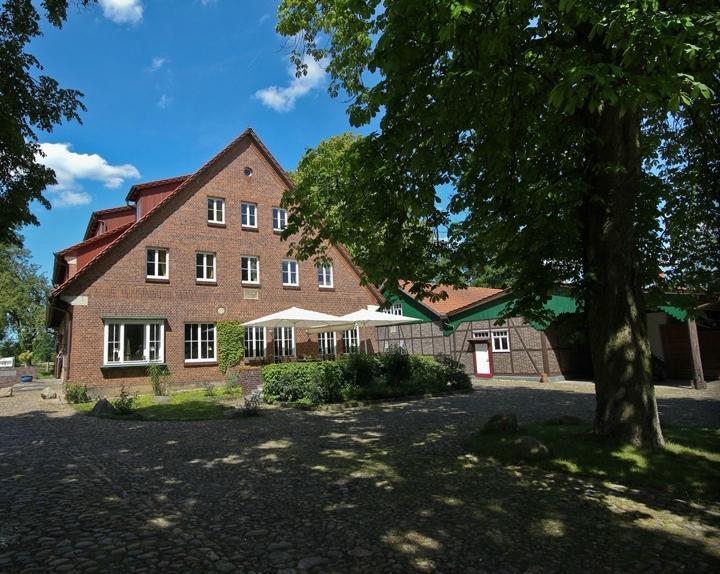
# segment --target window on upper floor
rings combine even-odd
[[[244,227],[253,228],[257,228],[257,208],[256,204],[243,202],[241,205],[241,225]]]
[[[113,319],[105,322],[104,329],[104,365],[127,365],[146,364],[152,362],[164,362],[164,320],[151,321],[128,319]]]
[[[199,282],[215,283],[217,281],[216,276],[216,258],[215,253],[198,252],[200,253],[196,253],[196,280]]]
[[[282,208],[272,208],[272,213],[273,231],[282,231],[287,225],[287,211]]]
[[[209,197],[208,200],[208,223],[217,224],[225,224],[225,199]]]
[[[332,264],[321,264],[317,266],[318,283],[319,287],[324,288],[333,288],[333,269]]]
[[[402,302],[396,302],[382,312],[386,313],[386,314],[402,316],[403,314]]]
[[[212,362],[217,360],[216,349],[216,329],[214,323],[185,323],[185,362]]]
[[[259,284],[260,280],[259,269],[259,259],[255,256],[241,256],[241,279],[242,283]]]
[[[169,264],[168,249],[153,248],[148,248],[146,251],[146,278],[151,279],[169,279]]]
[[[294,260],[283,260],[282,265],[282,281],[284,286],[299,286],[299,281],[298,262]]]
[[[492,348],[493,352],[510,352],[509,333],[507,329],[500,329],[498,330],[492,330]]]

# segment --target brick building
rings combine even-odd
[[[58,375],[64,380],[106,386],[147,384],[146,365],[152,361],[168,364],[173,383],[191,384],[222,379],[217,367],[217,322],[223,320],[249,320],[293,306],[339,315],[383,302],[382,295],[371,286],[360,286],[358,270],[342,247],[330,248],[331,264],[318,267],[311,261],[295,261],[287,256],[287,244],[278,237],[286,222],[286,212],[280,208],[281,195],[291,184],[288,176],[250,128],[193,174],[133,186],[126,199],[128,205],[92,213],[83,242],[56,253],[48,320],[58,334]],[[312,336],[293,329],[266,330],[261,328],[247,332],[247,362],[262,362],[294,356],[341,353],[361,345],[367,337],[369,348],[376,348],[375,329]]]

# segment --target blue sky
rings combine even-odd
[[[99,5],[85,10],[71,7],[68,21],[60,31],[44,25],[45,34],[29,47],[45,67],[44,72],[59,81],[63,87],[82,90],[87,111],[82,114],[83,124],[64,124],[39,138],[48,154],[46,161],[57,171],[61,185],[45,194],[55,206],[50,211],[34,206],[41,226],[24,228],[25,243],[44,273],[51,273],[54,252],[81,240],[90,214],[95,210],[122,205],[129,188],[133,183],[192,173],[247,127],[253,127],[286,170],[294,169],[304,150],[326,138],[350,129],[345,110],[347,102],[327,96],[327,75],[315,65],[309,78],[294,80],[289,67],[290,44],[275,32],[277,0],[99,0]]]

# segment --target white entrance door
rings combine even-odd
[[[474,345],[476,375],[486,377],[491,377],[491,372],[490,355],[489,344],[486,342],[476,342]]]

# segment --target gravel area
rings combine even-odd
[[[582,384],[492,383],[480,384],[475,393],[323,412],[269,408],[263,417],[190,423],[112,421],[76,415],[69,407],[40,399],[35,391],[0,399],[0,572],[397,572],[517,573],[718,571],[720,564],[720,504],[703,504],[528,468],[498,466],[478,459],[464,449],[464,438],[495,412],[513,411],[525,422],[566,413],[590,419],[594,408],[593,386]],[[720,426],[720,392],[713,386],[705,392],[674,388],[658,388],[660,411],[665,423]]]

